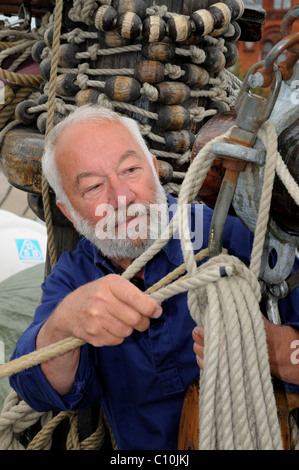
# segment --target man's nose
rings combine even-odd
[[[116,178],[110,182],[108,190],[108,203],[112,205],[114,209],[118,209],[119,205],[123,206],[127,206],[134,201],[135,195],[133,191],[132,191],[127,183],[118,178]]]

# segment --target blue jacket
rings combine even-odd
[[[39,365],[10,377],[10,384],[24,400],[34,409],[40,411],[86,408],[100,401],[118,445],[118,449],[177,449],[178,432],[181,410],[186,390],[191,381],[198,375],[199,371],[195,358],[191,333],[195,324],[189,313],[186,302],[186,292],[170,298],[163,303],[163,313],[160,318],[151,320],[150,328],[144,332],[135,331],[122,344],[115,346],[96,348],[86,344],[81,348],[81,356],[76,378],[71,391],[68,395],[60,396],[51,388]],[[12,359],[35,350],[35,340],[40,328],[59,302],[69,293],[80,286],[115,271],[107,259],[103,257],[91,243],[84,239],[79,242],[75,251],[63,254],[43,285],[43,295],[41,305],[37,308],[33,322],[18,341]],[[144,276],[145,290],[184,262],[178,238],[172,238],[158,254],[145,265]],[[252,236],[237,218],[228,217],[223,238],[223,246],[247,264],[250,256]],[[299,327],[299,294],[297,289],[292,296],[281,302],[283,322]],[[203,230],[197,250],[208,247],[208,237],[212,211],[205,206],[196,205],[202,218]],[[299,387],[287,385],[291,390],[299,392]],[[174,204],[175,200],[169,195],[169,203]]]

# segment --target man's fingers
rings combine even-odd
[[[111,279],[110,287],[111,291],[117,299],[133,308],[138,312],[147,317],[158,318],[162,313],[162,309],[160,304],[148,295],[138,289],[135,285],[124,279],[114,275]]]
[[[194,352],[196,356],[196,360],[199,367],[203,370],[204,347],[204,329],[201,327],[197,326],[193,329],[192,333],[192,337],[194,341],[193,348]]]

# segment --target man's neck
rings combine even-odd
[[[120,267],[124,270],[125,270],[131,265],[134,260],[135,259],[130,258],[118,259],[114,258],[110,258],[111,262],[115,265]],[[139,272],[134,275],[135,277],[139,277],[142,279],[143,279],[144,267],[142,267],[142,268]]]

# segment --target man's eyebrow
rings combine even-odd
[[[123,163],[123,161],[124,161],[131,156],[135,156],[139,158],[137,159],[141,159],[141,155],[137,152],[134,150],[128,150],[120,157],[119,162],[119,164]]]
[[[81,173],[77,175],[76,179],[76,183],[79,184],[81,179],[90,177],[99,176],[96,172],[87,171],[85,172],[81,172]]]
[[[81,179],[87,178],[90,177],[100,177],[102,176],[93,171],[84,171],[80,173],[79,173],[76,178],[76,184],[79,185]],[[121,164],[127,159],[131,156],[135,156],[139,159],[141,158],[140,154],[134,150],[128,150],[123,154],[122,154],[120,158],[118,163],[119,165]]]

